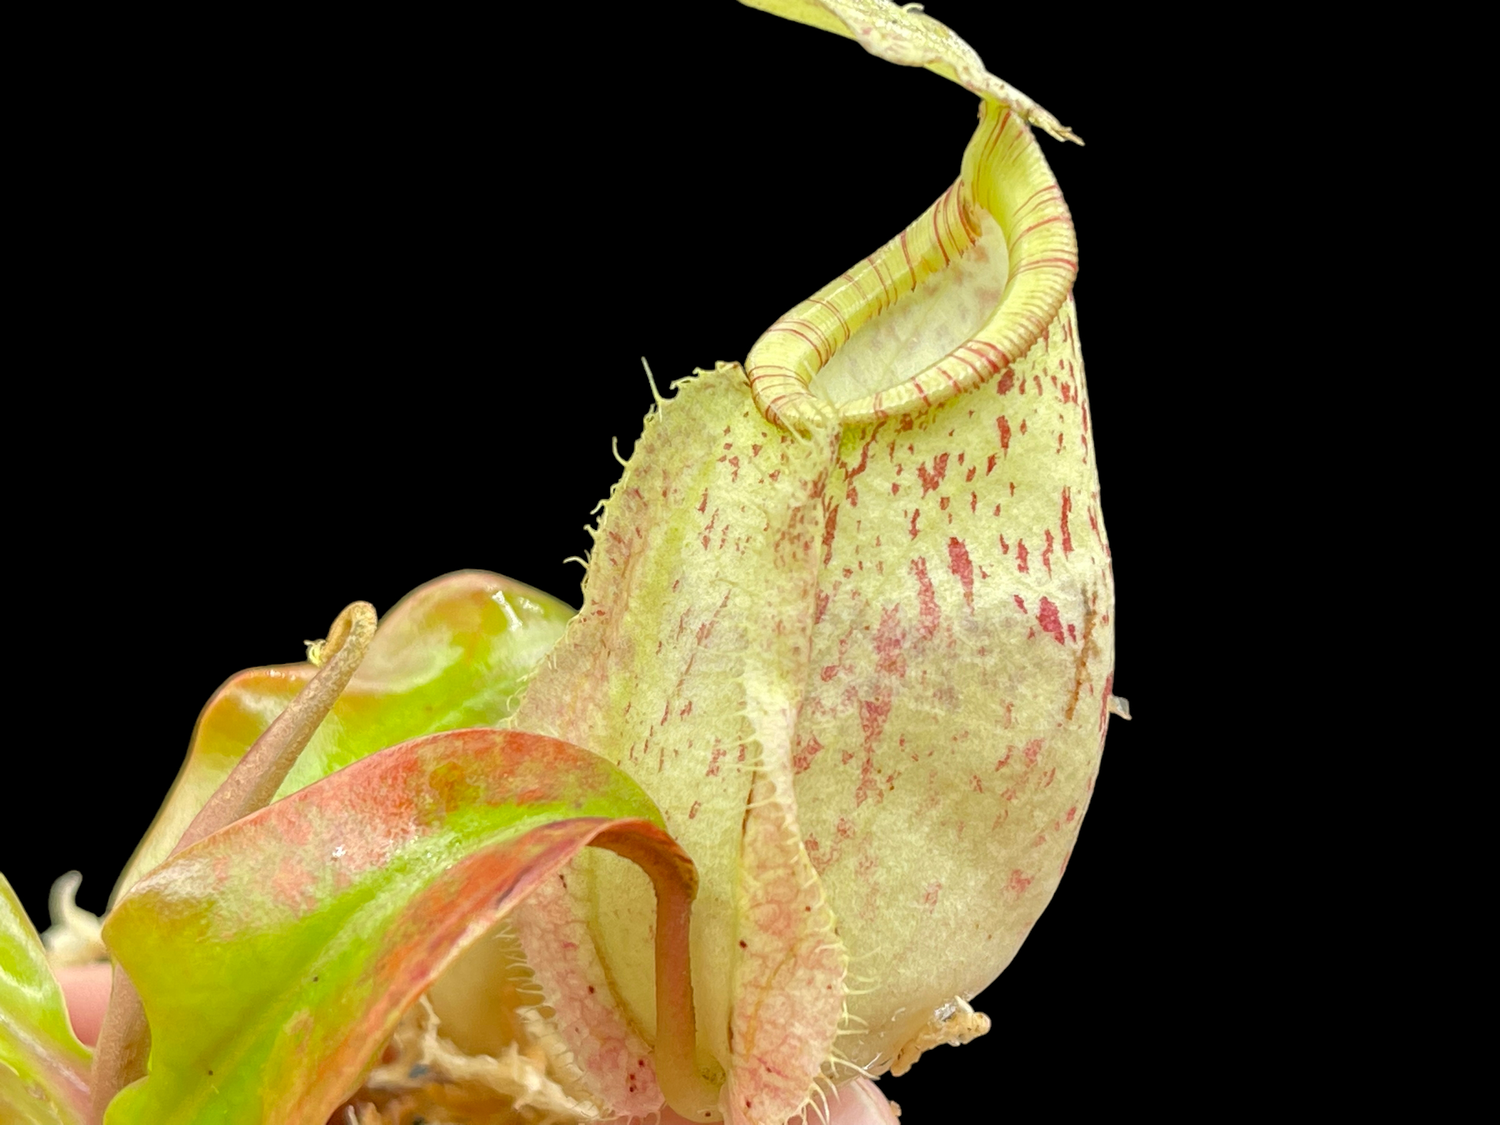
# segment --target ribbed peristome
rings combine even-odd
[[[935,406],[998,375],[1029,350],[1057,314],[1077,275],[1077,246],[1071,218],[1056,181],[1028,127],[1011,109],[988,97],[980,103],[980,125],[965,151],[960,178],[902,233],[783,315],[752,348],[745,366],[757,407],[767,418],[797,430],[809,411],[824,412],[810,388],[816,375],[859,328],[917,292],[924,282],[970,250],[980,239],[979,210],[989,213],[1005,239],[1009,274],[998,307],[978,331],[938,361],[888,389],[832,405],[845,424],[877,420]]]

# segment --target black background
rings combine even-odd
[[[83,871],[82,905],[97,911],[177,771],[198,709],[225,677],[244,666],[297,660],[346,602],[364,597],[383,612],[420,582],[465,566],[498,570],[576,603],[590,511],[618,474],[609,439],[628,452],[651,398],[638,356],[649,358],[660,385],[744,353],[778,314],[898,232],[951,183],[976,118],[974,96],[928,72],[882,64],[849,42],[722,1],[675,20],[644,4],[608,19],[569,6],[513,8],[466,23],[433,17],[317,27],[247,14],[240,25],[74,27],[49,83],[34,95],[24,232],[33,243],[15,352],[10,464],[12,719],[1,867],[38,920],[56,874]],[[1086,148],[1041,139],[1076,219],[1082,264],[1076,295],[1118,591],[1116,691],[1132,700],[1135,721],[1113,723],[1097,793],[1062,887],[1013,965],[975,1004],[996,1020],[986,1040],[930,1054],[908,1077],[883,1083],[913,1122],[962,1120],[983,1082],[1002,1081],[1012,1104],[1176,1103],[1185,1063],[1212,1072],[1227,990],[1247,970],[1218,909],[1231,869],[1215,852],[1213,805],[1247,735],[1214,718],[1236,675],[1203,639],[1235,611],[1224,588],[1212,493],[1230,460],[1209,429],[1227,405],[1235,377],[1205,365],[1235,348],[1213,338],[1227,252],[1214,201],[1240,173],[1206,124],[1222,112],[1203,55],[1182,55],[1148,18],[1073,24],[1058,11],[1039,24],[997,6],[952,3],[928,8],[967,37],[994,70],[1080,132]]]

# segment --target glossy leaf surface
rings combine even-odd
[[[0,874],[0,1121],[22,1125],[80,1125],[88,1106],[87,1082],[92,1053],[73,1036],[61,990],[49,967],[41,941],[8,881]]]
[[[432,732],[500,723],[513,711],[526,676],[555,643],[574,611],[555,598],[496,574],[472,570],[449,575],[419,587],[383,617],[363,663],[279,790],[282,797],[380,749]],[[168,855],[196,813],[257,738],[312,677],[317,668],[305,663],[252,669],[234,675],[212,697],[199,717],[184,765],[168,797],[116,887],[115,898]]]
[[[682,922],[675,958],[684,963],[687,908],[695,883],[691,865],[660,827],[659,814],[637,785],[601,758],[562,741],[487,728],[429,735],[364,759],[187,848],[146,877],[119,903],[103,928],[106,944],[139,989],[153,1033],[150,1074],[111,1102],[106,1125],[245,1123],[319,1125],[355,1088],[403,1014],[444,968],[586,843],[607,846],[667,872]]]

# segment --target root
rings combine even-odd
[[[557,1044],[547,1023],[533,1008],[522,1013],[529,1041],[524,1047],[513,1042],[499,1057],[468,1055],[439,1033],[440,1021],[425,995],[404,1019],[365,1084],[345,1108],[345,1119],[359,1125],[412,1125],[416,1122],[474,1125],[496,1119],[538,1125],[579,1125],[600,1120],[604,1111],[585,1098],[575,1096],[551,1076]]]

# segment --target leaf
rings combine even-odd
[[[682,1026],[693,1026],[686,970],[686,919],[696,880],[690,863],[661,828],[659,814],[637,785],[598,756],[562,742],[525,733],[482,729],[429,735],[364,759],[186,848],[142,880],[114,909],[104,927],[105,942],[140,992],[153,1035],[149,1076],[116,1096],[106,1115],[107,1125],[246,1123],[318,1125],[354,1090],[404,1013],[446,966],[587,843],[614,849],[650,869],[660,900],[660,992]],[[658,1055],[683,1057],[668,1037],[658,1037]]]
[[[283,797],[373,752],[430,732],[501,723],[515,709],[525,678],[556,642],[573,610],[548,595],[496,574],[471,570],[443,577],[414,590],[385,616],[358,671],[277,793]],[[114,900],[169,854],[196,813],[264,729],[286,707],[317,670],[309,663],[246,670],[229,679],[205,705],[193,733],[186,761],[160,811],[116,886]]]
[[[0,1112],[0,1118],[22,1125],[80,1125],[88,1108],[88,1078],[92,1052],[78,1042],[71,1029],[62,992],[49,967],[41,941],[8,881],[0,874]]]

